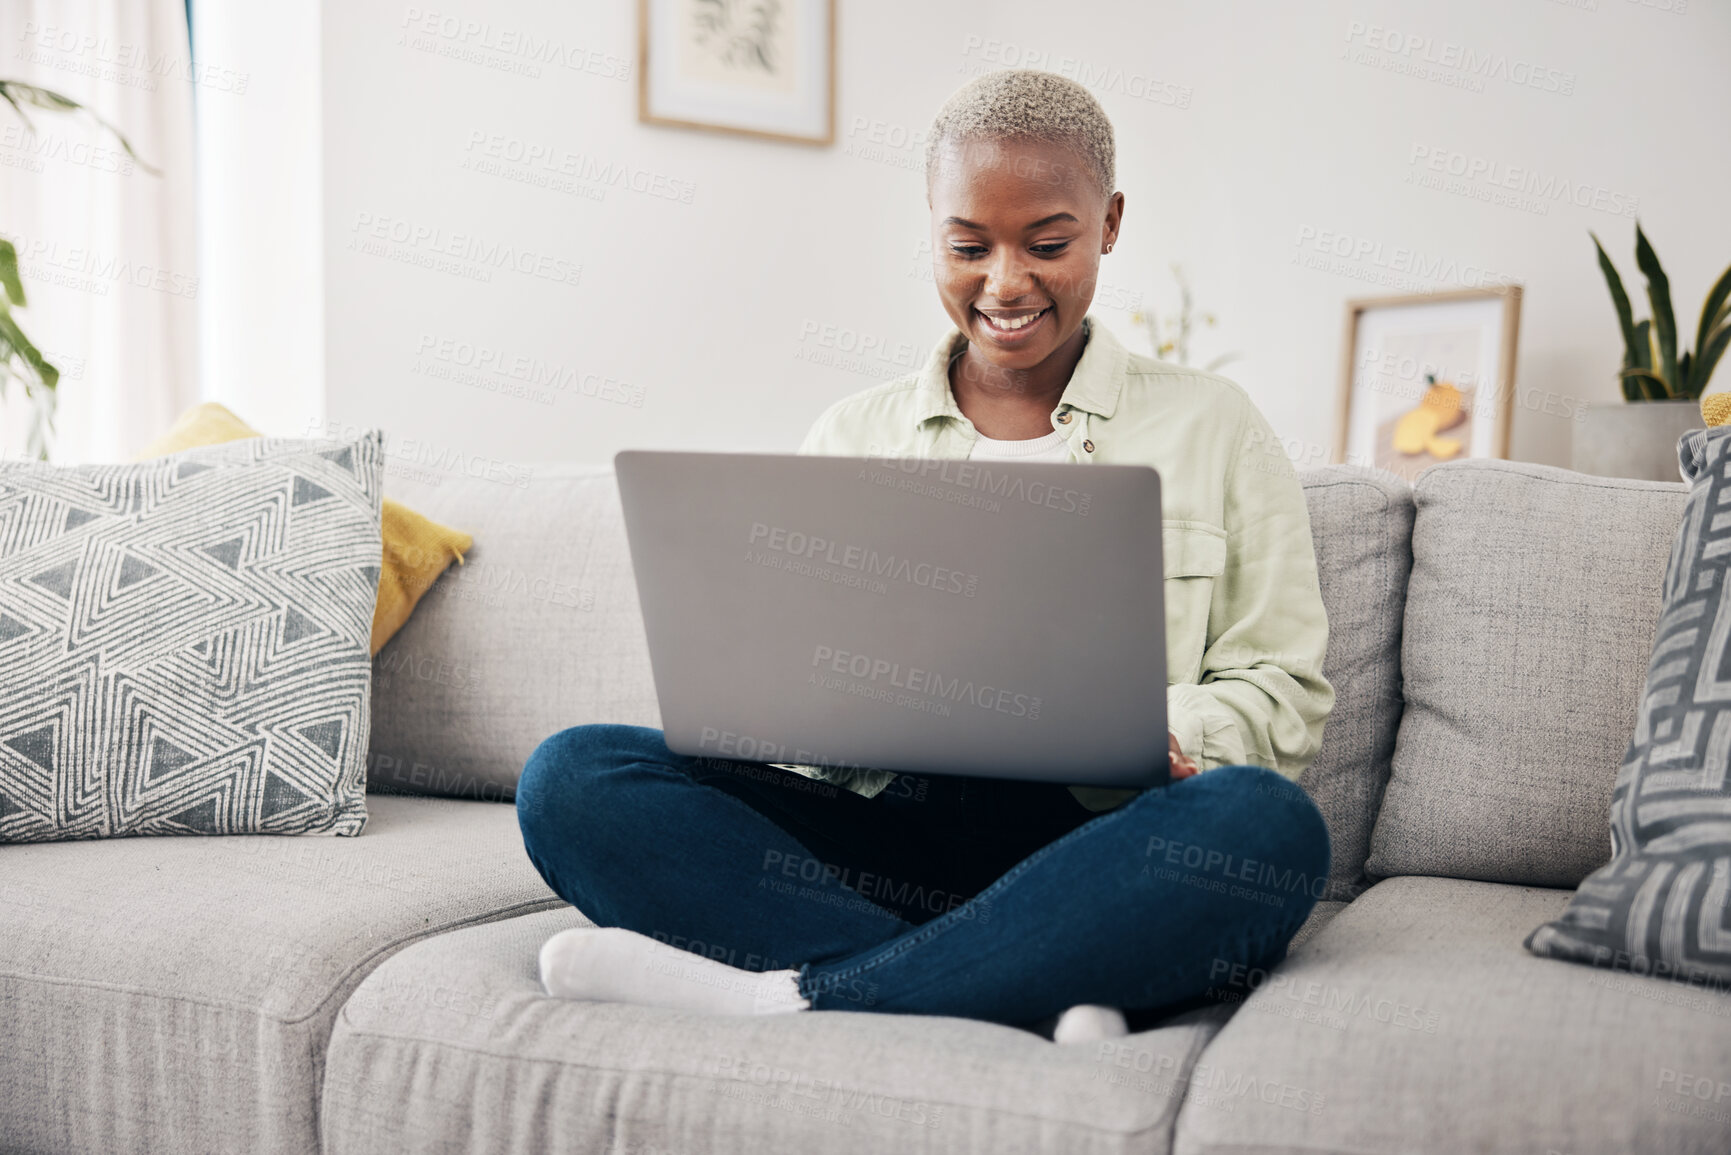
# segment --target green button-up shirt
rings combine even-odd
[[[1266,421],[1240,387],[1222,377],[1131,353],[1091,316],[1084,351],[1051,419],[1073,462],[1150,465],[1161,471],[1164,505],[1162,526],[1168,657],[1168,718],[1181,749],[1203,769],[1249,762],[1296,779],[1315,755],[1335,695],[1320,671],[1328,638],[1305,500],[1288,457]],[[829,455],[966,459],[979,436],[949,389],[948,366],[967,339],[953,328],[920,372],[861,391],[831,405],[813,424],[798,452]],[[784,764],[789,768],[873,796],[895,777],[891,772]],[[1135,792],[1077,787],[1072,791],[1093,810],[1113,806]]]

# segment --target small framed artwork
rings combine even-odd
[[[639,0],[639,120],[645,123],[707,129],[761,138],[817,144],[834,143],[836,0]]]
[[[1377,467],[1413,480],[1427,467],[1445,461],[1473,457],[1507,458],[1512,418],[1521,288],[1511,286],[1348,301],[1335,460]]]

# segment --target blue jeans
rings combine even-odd
[[[1082,1002],[1152,1010],[1197,997],[1241,968],[1274,966],[1322,892],[1329,866],[1329,838],[1321,815],[1302,789],[1268,769],[1224,766],[1141,794],[1105,814],[1086,811],[1062,786],[1001,780],[899,776],[874,800],[762,764],[671,753],[659,729],[598,723],[571,728],[545,741],[528,760],[516,792],[527,854],[550,886],[598,925],[623,927],[747,970],[798,968],[801,991],[817,1009],[948,1015],[1012,1024],[1029,1024]]]

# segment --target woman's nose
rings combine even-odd
[[[990,261],[985,288],[987,294],[998,301],[1008,303],[1031,292],[1034,286],[1034,279],[1026,261],[1020,253],[1007,246],[1001,248]]]

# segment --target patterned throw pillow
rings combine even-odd
[[[22,462],[0,463],[0,843],[154,834],[359,834],[365,823],[364,768],[369,735],[370,634],[381,552],[382,444],[376,432],[352,442],[253,440],[199,449],[139,465],[64,467]]]
[[[1533,931],[1525,944],[1535,954],[1693,982],[1731,983],[1731,579],[1731,427],[1687,433],[1679,447],[1683,473],[1692,486],[1665,580],[1663,607],[1635,732],[1615,784],[1611,810],[1612,860],[1585,880],[1560,918]]]

